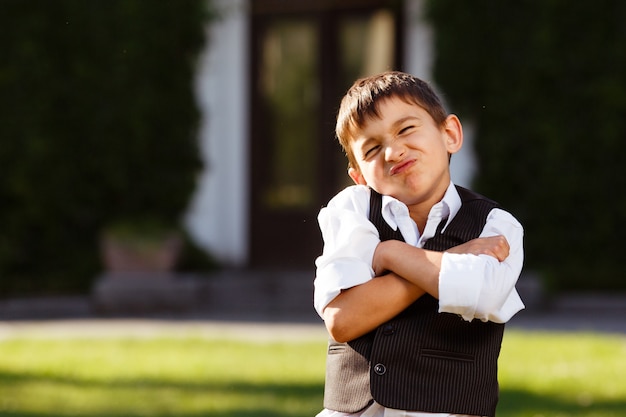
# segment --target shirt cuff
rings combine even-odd
[[[341,291],[364,283],[370,280],[374,277],[374,272],[370,265],[359,259],[353,258],[348,259],[338,259],[324,266],[318,267],[315,281],[314,282],[315,289],[314,294],[314,306],[319,315],[323,318],[323,311],[326,307]]]
[[[439,276],[439,313],[451,313],[461,315],[465,321],[472,321],[475,315],[476,308],[482,287],[483,263],[478,256],[466,254],[454,254],[446,252],[442,256],[441,268]]]

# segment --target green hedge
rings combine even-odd
[[[435,27],[437,56],[435,66],[436,82],[444,91],[453,111],[477,124],[476,141],[480,172],[474,188],[498,200],[524,222],[526,234],[526,268],[542,272],[549,285],[557,289],[578,290],[626,290],[622,258],[623,239],[626,232],[626,176],[622,160],[626,150],[626,1],[575,2],[563,0],[530,1],[476,0],[430,0],[429,15]]]
[[[177,224],[190,199],[201,164],[196,143],[196,130],[199,119],[192,86],[196,58],[204,43],[204,28],[210,14],[205,0],[76,0],[40,1],[3,0],[0,4],[0,47],[3,57],[0,64],[0,167],[0,294],[86,291],[101,268],[97,248],[98,234],[105,225],[115,220],[145,218],[168,224]]]

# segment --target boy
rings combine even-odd
[[[324,320],[331,337],[327,361],[324,409],[318,416],[448,416],[455,415],[494,416],[498,396],[497,365],[504,325],[523,305],[514,287],[521,270],[523,259],[522,226],[494,202],[450,183],[449,158],[461,148],[463,141],[462,127],[457,116],[446,113],[438,97],[426,83],[405,73],[388,72],[356,81],[342,101],[337,120],[336,134],[349,160],[349,174],[356,185],[343,190],[322,209],[318,218],[324,241],[324,252],[316,261],[315,308]]]

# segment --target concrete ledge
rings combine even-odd
[[[24,297],[4,300],[0,300],[0,320],[17,320],[33,318],[42,319],[57,319],[81,317],[89,317],[92,313],[90,300],[84,296],[58,296],[54,297]]]
[[[626,314],[626,296],[622,294],[588,293],[584,294],[580,293],[563,293],[553,301],[552,307],[556,310],[567,312],[593,312],[600,313],[605,312],[613,314]]]
[[[166,273],[134,273],[116,272],[114,273],[106,273],[98,278],[92,291],[91,301],[94,312],[98,314],[146,314],[150,313],[185,312],[194,309],[197,304],[197,299],[202,292],[201,285],[203,281],[191,276]]]

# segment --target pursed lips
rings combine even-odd
[[[415,159],[410,159],[401,162],[393,166],[390,170],[390,174],[391,176],[399,174],[403,172],[413,165],[415,161]]]

